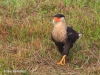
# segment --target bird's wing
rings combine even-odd
[[[67,36],[68,36],[67,40],[72,42],[75,43],[75,41],[79,38],[78,33],[77,31],[76,33],[76,31],[71,28],[73,27],[67,27],[66,31],[67,29]]]

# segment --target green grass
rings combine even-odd
[[[100,67],[99,63],[100,59],[100,12],[100,1],[98,0],[61,0],[63,1],[53,0],[50,1],[48,0],[2,0],[0,2],[0,73],[2,72],[3,75],[18,75],[15,73],[4,73],[4,70],[24,70],[27,72],[23,73],[19,73],[19,75],[31,75],[29,74],[36,75],[41,75],[39,74],[45,75],[49,74],[50,75],[55,75],[59,74],[61,75],[66,74],[72,75],[70,74],[85,75],[99,75],[100,71]],[[52,21],[53,16],[58,13],[61,13],[65,15],[66,19],[66,22],[68,26],[73,26],[73,27],[77,32],[84,34],[77,41],[74,45],[74,46],[70,51],[69,58],[72,60],[68,62],[69,66],[60,66],[56,65],[56,61],[57,63],[61,58],[60,54],[58,52],[56,47],[52,41],[51,40],[51,34],[53,26]],[[68,71],[70,70],[71,72]]]

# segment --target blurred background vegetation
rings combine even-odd
[[[23,70],[27,71],[24,73],[22,72],[18,74],[20,75],[48,75],[61,75],[66,74],[73,75],[71,74],[84,75],[99,75],[100,71],[100,0],[0,0],[0,72],[4,75],[17,75],[17,73],[4,73],[4,70]],[[51,40],[51,34],[53,26],[52,21],[53,16],[58,13],[65,14],[67,26],[73,26],[73,29],[83,34],[81,38],[77,40],[77,41],[74,45],[74,46],[70,51],[69,59],[70,57],[71,59],[68,64],[70,66],[60,66],[56,65],[56,63],[61,57],[57,50],[57,49],[54,44]]]

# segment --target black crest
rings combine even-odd
[[[53,17],[59,17],[57,18],[65,17],[65,16],[61,14],[57,14]]]

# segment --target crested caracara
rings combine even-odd
[[[75,42],[79,37],[81,34],[80,34],[74,30],[73,31],[72,27],[67,27],[66,24],[65,20],[65,16],[61,14],[56,14],[53,18],[53,22],[54,26],[51,36],[51,37],[53,41],[57,47],[59,52],[61,53],[62,57],[61,61],[56,64],[63,65],[65,64],[65,60],[66,56],[68,56],[70,48],[72,48],[74,43],[75,43]]]

